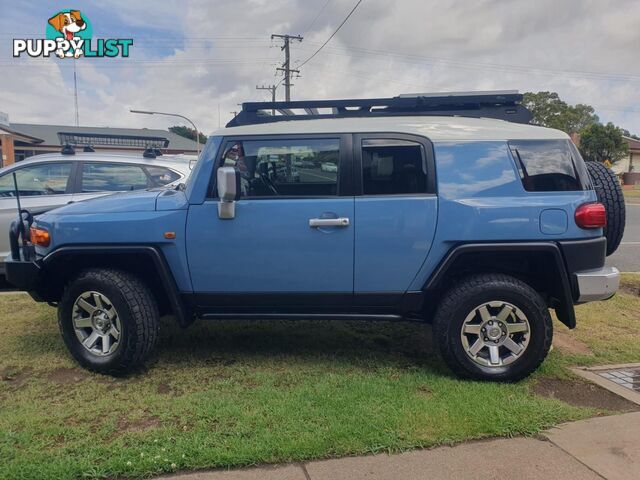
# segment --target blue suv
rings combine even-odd
[[[619,286],[619,271],[605,265],[605,255],[616,249],[624,227],[624,205],[618,183],[603,165],[587,166],[566,133],[527,124],[531,114],[520,104],[522,96],[511,91],[481,94],[403,96],[387,99],[259,103],[247,103],[229,125],[211,136],[187,183],[177,188],[130,192],[68,205],[31,219],[27,211],[12,226],[12,253],[6,260],[7,279],[37,299],[57,306],[61,334],[72,355],[82,365],[97,372],[118,374],[139,366],[151,352],[158,337],[160,315],[170,313],[183,328],[197,319],[324,319],[408,320],[430,322],[443,358],[455,373],[466,378],[512,381],[523,378],[537,368],[548,353],[552,339],[551,308],[563,324],[575,328],[574,304],[610,298]]]

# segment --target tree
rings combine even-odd
[[[168,130],[178,135],[195,141],[196,137],[194,129],[186,126],[171,126]],[[202,144],[206,143],[208,137],[200,132],[199,133],[199,143]]]
[[[599,119],[591,105],[579,104],[572,106],[563,101],[556,92],[549,92],[545,91],[535,93],[529,92],[524,94],[523,104],[533,115],[532,123],[543,126],[562,130],[569,134],[579,131],[591,125],[598,123]]]
[[[613,163],[623,158],[628,152],[628,144],[624,141],[622,130],[610,122],[605,125],[599,124],[594,124],[587,127],[581,131],[580,144],[580,151],[585,160],[590,161],[596,161],[604,163],[607,160]]]

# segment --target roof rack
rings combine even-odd
[[[533,115],[522,105],[523,95],[515,91],[490,91],[407,94],[389,98],[297,101],[281,102],[247,102],[242,104],[242,110],[225,126],[230,127],[263,123],[298,120],[333,118],[396,116],[459,116],[481,118],[495,118],[517,123],[529,123]]]

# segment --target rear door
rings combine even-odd
[[[399,134],[368,134],[354,136],[356,190],[355,209],[356,226],[355,233],[354,289],[358,303],[367,303],[374,295],[377,303],[394,304],[407,289],[429,253],[436,229],[438,208],[432,145],[425,138]]]
[[[187,225],[187,248],[190,271],[198,305],[211,307],[236,304],[244,307],[276,305],[281,306],[309,306],[327,303],[351,304],[353,289],[354,198],[352,188],[352,162],[351,137],[346,135],[294,136],[226,138],[214,168],[209,195],[203,204],[190,206]],[[217,167],[234,166],[242,174],[241,197],[236,203],[236,213],[233,219],[218,219],[218,201],[214,183]]]

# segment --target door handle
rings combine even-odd
[[[313,228],[320,227],[328,227],[332,226],[339,227],[347,227],[350,223],[349,218],[343,217],[337,218],[315,218],[309,219],[309,226]]]

